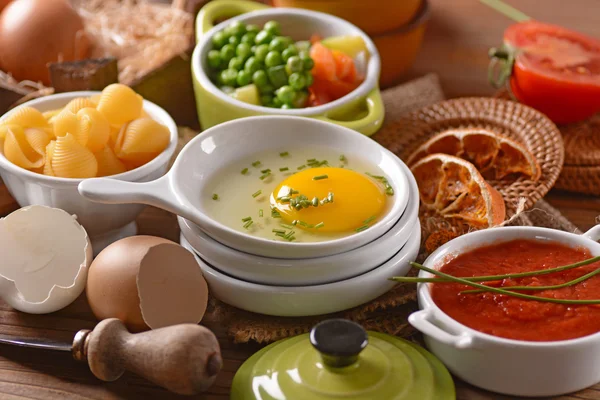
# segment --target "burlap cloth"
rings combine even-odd
[[[326,318],[341,317],[356,321],[368,329],[407,338],[411,338],[415,332],[407,321],[407,316],[417,308],[415,285],[398,285],[392,290],[369,303],[338,313],[312,317],[275,317],[256,314],[231,307],[213,298],[210,302],[209,309],[205,318],[225,326],[229,334],[236,343],[254,342],[266,343],[307,332],[318,322]],[[428,75],[410,82],[384,91],[383,98],[386,109],[386,121],[382,130],[405,114],[445,99],[436,75]],[[520,215],[513,224],[527,226],[543,226],[573,232],[578,232],[577,228],[558,211],[541,199],[531,210]],[[424,249],[418,257],[422,261],[426,256]]]

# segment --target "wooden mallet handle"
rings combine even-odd
[[[205,327],[192,324],[182,324],[135,334],[130,334],[120,320],[113,318],[101,321],[92,331],[82,329],[75,337],[73,345],[73,355],[76,360],[87,361],[93,374],[100,379],[106,381],[115,381],[127,370],[143,377],[156,384],[176,393],[189,395],[201,392],[211,386],[222,366],[222,359],[218,342],[213,333]]]

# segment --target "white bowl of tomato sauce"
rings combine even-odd
[[[474,385],[491,391],[517,396],[555,396],[580,390],[600,382],[600,304],[561,304],[521,298],[489,292],[479,293],[459,293],[474,288],[458,283],[429,282],[418,284],[418,298],[420,310],[409,317],[409,322],[423,333],[427,346],[456,376]],[[540,227],[505,227],[473,232],[452,240],[431,254],[422,265],[458,277],[486,276],[542,270],[571,264],[600,255],[600,224],[581,235]],[[482,282],[481,284],[507,289],[511,286],[552,286],[576,279],[599,268],[600,262],[549,274]],[[600,273],[577,284],[557,289],[514,291],[518,293],[557,299],[594,300],[600,299]],[[431,274],[421,270],[419,278],[436,278]]]

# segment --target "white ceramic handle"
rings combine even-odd
[[[134,203],[145,204],[160,208],[183,217],[195,223],[198,219],[190,209],[181,203],[177,197],[175,196],[170,184],[169,176],[166,175],[158,179],[150,182],[136,183],[107,178],[95,178],[83,180],[78,186],[79,193],[84,197],[94,202],[110,204],[129,204]]]
[[[454,347],[460,349],[473,348],[473,337],[467,334],[455,335],[447,332],[430,321],[431,313],[429,310],[422,310],[411,314],[408,319],[409,323],[424,334],[440,342]]]
[[[583,236],[588,238],[594,241],[599,241],[600,239],[600,224],[597,225],[593,227],[583,234]]]

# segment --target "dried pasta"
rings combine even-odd
[[[72,100],[61,109],[47,111],[43,113],[31,107],[19,107],[6,116],[0,123],[0,147],[9,161],[20,167],[45,175],[66,178],[86,178],[119,174],[138,167],[150,161],[166,149],[170,141],[170,132],[168,128],[154,120],[143,110],[143,98],[128,87],[120,84],[114,84],[106,87],[101,94],[87,98],[79,97]]]

